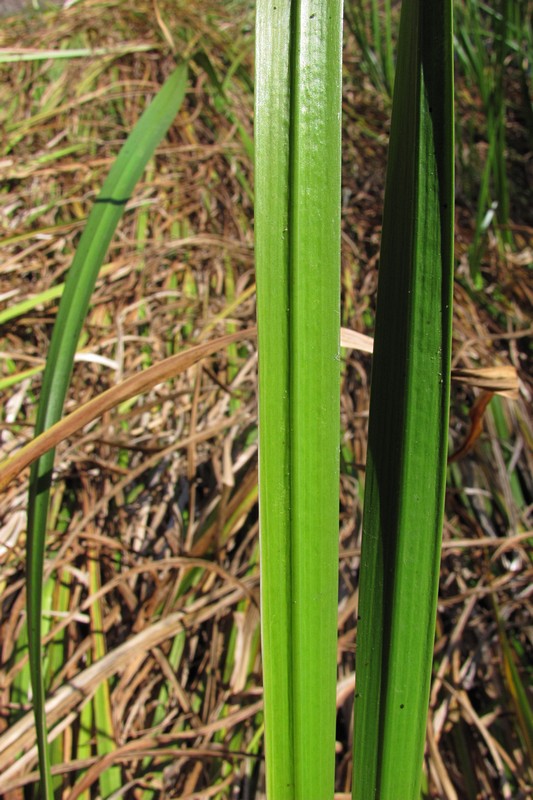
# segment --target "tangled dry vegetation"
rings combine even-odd
[[[98,796],[98,779],[104,770],[119,764],[126,798],[260,797],[263,790],[257,493],[256,341],[250,337],[178,377],[113,410],[61,445],[57,457],[46,565],[47,674],[51,721],[57,728],[56,767],[70,798]],[[190,55],[190,86],[184,107],[130,201],[93,296],[66,405],[67,412],[131,374],[189,346],[254,324],[252,125],[253,10],[245,3],[87,1],[63,11],[8,19],[0,34],[2,48],[108,48],[98,57],[29,60],[1,64],[0,364],[2,456],[8,456],[31,438],[42,370],[62,284],[91,205],[125,136],[174,64],[172,53]],[[485,413],[483,431],[469,452],[450,466],[433,685],[427,742],[428,798],[527,798],[532,793],[530,705],[531,651],[531,396],[533,384],[525,366],[531,332],[531,207],[522,198],[532,164],[526,125],[515,117],[510,125],[514,250],[504,251],[490,233],[483,262],[484,291],[474,291],[469,280],[467,250],[473,234],[473,201],[467,189],[484,154],[483,121],[475,95],[458,84],[458,116],[476,130],[476,142],[462,157],[458,189],[454,356],[455,367],[515,365],[522,383],[518,401],[494,397]],[[390,102],[365,79],[353,40],[347,34],[345,59],[342,269],[344,326],[373,334],[382,199]],[[0,501],[0,765],[5,799],[16,800],[35,778],[35,755],[24,636],[25,517],[27,473],[10,484]],[[371,357],[347,352],[343,363],[340,517],[337,792],[347,798],[351,780],[351,721],[355,663],[357,582]],[[95,753],[89,699],[102,681],[108,688],[116,748],[103,758]],[[479,403],[480,391],[457,383],[452,396],[451,450],[460,448],[470,430],[469,413]]]

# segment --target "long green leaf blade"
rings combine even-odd
[[[338,566],[339,395],[340,201],[341,1],[257,3],[256,104],[256,251],[258,306],[260,403],[260,491],[263,654],[268,794],[274,800],[332,797],[334,783],[337,576]]]
[[[449,396],[453,262],[453,106],[452,13],[450,0],[403,0],[385,202],[371,398],[357,646],[354,751],[354,799],[377,798],[413,800],[419,796],[432,659],[446,471]]]
[[[286,0],[277,4],[276,12],[269,3],[259,1],[257,5],[256,28],[255,150],[255,237],[259,366],[259,459],[262,659],[265,702],[265,748],[267,756],[267,785],[273,799],[281,798],[281,787],[285,787],[289,800],[294,794],[290,641],[291,635],[290,466],[289,343],[289,194],[290,48],[291,2]],[[277,335],[263,336],[271,330]]]
[[[141,116],[122,148],[106,180],[91,212],[76,252],[65,286],[52,336],[40,397],[35,433],[39,434],[60,419],[71,373],[75,350],[99,270],[114,232],[132,192],[155,149],[169,128],[185,96],[187,68],[183,63],[169,77],[150,105]],[[28,518],[27,570],[27,604],[31,674],[40,768],[43,783],[41,795],[45,800],[53,799],[44,708],[44,690],[41,663],[41,638],[42,580],[50,483],[55,451],[50,451],[33,465],[30,478]]]

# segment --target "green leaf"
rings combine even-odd
[[[357,643],[354,754],[354,799],[380,798],[410,800],[419,797],[433,648],[445,487],[449,401],[453,264],[453,97],[452,10],[450,0],[403,0],[385,201],[371,395]]]
[[[257,7],[255,158],[255,216],[259,354],[261,582],[267,788],[270,800],[331,798],[334,786],[336,651],[338,561],[340,250],[340,143],[342,3],[338,0],[272,3],[259,0]]]
[[[107,178],[91,212],[82,236],[66,282],[55,324],[44,374],[35,430],[36,436],[60,419],[71,374],[75,350],[97,276],[113,234],[136,184],[142,175],[148,161],[170,126],[185,96],[187,68],[183,63],[172,73],[137,123],[122,148]],[[44,691],[41,664],[41,633],[42,581],[50,482],[54,461],[54,451],[50,451],[33,465],[30,477],[27,558],[27,604],[31,674],[41,777],[43,782],[40,796],[45,800],[52,800],[53,796],[44,709]]]

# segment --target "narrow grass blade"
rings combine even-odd
[[[146,52],[155,50],[154,45],[140,44],[131,43],[133,44],[115,47],[103,48],[84,48],[57,50],[36,50],[29,48],[0,48],[0,63],[9,63],[25,61],[74,58],[94,58],[99,56],[122,55],[133,52]]]
[[[65,284],[61,283],[53,286],[37,295],[29,297],[0,311],[0,326],[5,324],[11,320],[24,315],[33,310],[37,307],[48,303],[61,297],[64,290]],[[112,273],[114,266],[110,264],[103,267],[99,272],[99,277],[101,278],[108,274]]]
[[[262,0],[257,4],[255,214],[259,355],[261,580],[263,661],[268,796],[273,800],[296,798],[331,798],[334,782],[335,705],[339,443],[340,149],[341,1],[267,3]]]
[[[498,626],[498,631],[500,642],[504,677],[515,713],[519,729],[531,764],[533,764],[533,711],[526,687],[521,679],[519,671],[515,662],[515,654],[508,639],[498,604],[496,595],[492,595],[492,601]]]
[[[392,97],[392,92],[394,80],[394,43],[396,39],[396,28],[393,35],[393,12],[391,0],[345,0],[345,14],[346,22],[356,40],[364,66],[375,87],[386,93],[388,97]]]
[[[97,755],[102,758],[116,748],[116,742],[112,716],[110,683],[104,680],[97,688],[93,699],[94,715],[95,742]],[[90,610],[92,645],[92,660],[96,663],[106,655],[106,647],[103,624],[103,614],[102,603],[100,599],[91,605]],[[122,788],[122,778],[120,766],[112,765],[99,776],[99,787],[103,798],[108,797]],[[96,594],[101,587],[100,564],[97,551],[93,550],[89,554],[88,565],[90,594]]]
[[[64,614],[69,612],[71,593],[71,576],[65,569],[51,577],[45,584],[43,588],[43,608],[47,607],[47,587],[50,598],[49,606],[55,613]],[[66,650],[66,632],[63,628],[56,635],[50,643],[47,649],[46,667],[44,675],[45,686],[47,690],[64,664]],[[65,735],[59,735],[50,746],[50,755],[53,763],[63,763],[68,757],[65,752],[66,742]],[[56,793],[60,792],[62,784],[61,776],[55,776],[53,780]],[[46,635],[45,625],[43,625],[43,635]]]
[[[451,0],[437,0],[431,4],[418,0],[403,0],[385,202],[371,396],[357,644],[354,750],[354,799],[380,798],[410,800],[419,797],[433,648],[445,482],[449,399],[453,260],[453,152],[452,17]]]
[[[125,143],[97,199],[82,236],[64,289],[52,338],[42,387],[36,424],[37,436],[60,418],[73,364],[74,353],[97,275],[116,227],[128,200],[148,161],[172,122],[185,96],[187,65],[180,65],[171,75],[140,119]],[[27,569],[28,619],[31,673],[41,776],[43,781],[40,797],[49,800],[53,797],[49,758],[46,742],[46,722],[44,714],[44,692],[41,665],[41,610],[42,578],[50,481],[54,460],[54,451],[50,451],[33,466],[30,481],[28,521]]]

